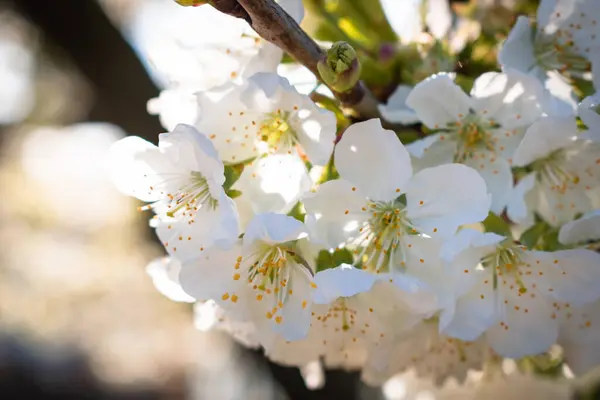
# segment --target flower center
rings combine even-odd
[[[554,36],[549,37],[545,37],[540,40],[536,40],[534,47],[534,51],[535,57],[539,66],[548,71],[553,70],[557,70],[563,73],[568,73],[575,76],[580,76],[590,69],[590,62],[584,57],[580,55],[578,47],[568,35],[561,33],[565,31],[558,30]]]
[[[168,201],[167,210],[167,216],[172,217],[179,215],[190,218],[191,222],[199,209],[203,207],[208,207],[212,210],[218,207],[218,200],[211,197],[210,190],[207,179],[200,173],[194,171],[184,185],[175,194],[167,194]]]
[[[298,141],[296,132],[292,128],[289,123],[289,113],[278,110],[277,112],[268,114],[266,118],[261,122],[258,135],[262,141],[268,145],[269,149],[274,151],[289,150],[295,146]]]
[[[310,270],[306,262],[298,254],[295,250],[293,242],[279,245],[263,245],[258,251],[251,255],[246,257],[238,257],[235,267],[236,271],[240,269],[242,264],[247,263],[248,281],[255,293],[256,300],[260,302],[266,297],[271,301],[270,307],[272,306],[266,314],[266,318],[270,319],[274,318],[276,323],[280,323],[284,320],[281,312],[287,299],[293,295],[292,268],[306,268]],[[236,272],[233,276],[234,281],[240,279],[240,274]],[[302,307],[305,308],[307,304],[307,300],[303,300]],[[314,283],[310,282],[312,286],[315,287]]]
[[[326,314],[317,317],[317,321],[318,320],[324,324],[328,321],[333,319],[333,324],[340,323],[339,327],[335,327],[336,332],[340,330],[345,331],[349,331],[355,324],[355,318],[357,311],[353,309],[348,307],[347,302],[345,298],[338,298],[329,308]]]
[[[486,120],[479,117],[471,112],[459,122],[449,124],[450,131],[452,136],[457,142],[457,147],[454,159],[457,162],[463,162],[468,159],[473,157],[477,151],[485,150],[488,151],[495,151],[495,140],[491,130],[498,128],[497,124],[490,120]]]
[[[417,233],[406,216],[405,203],[400,199],[390,202],[370,202],[368,206],[371,213],[371,216],[366,226],[360,229],[361,235],[359,240],[362,250],[356,250],[354,254],[358,254],[357,263],[362,263],[362,268],[377,272],[386,272],[405,265],[405,252],[402,248],[402,238],[406,235]]]
[[[515,278],[518,285],[519,285],[519,293],[525,293],[527,290],[518,273],[519,267],[524,263],[522,261],[524,253],[523,247],[515,243],[511,240],[507,240],[497,246],[496,252],[489,255],[482,260],[482,264],[484,268],[491,268],[493,272],[494,288],[497,288],[498,278],[507,275],[511,275]]]
[[[551,190],[557,191],[564,194],[571,184],[577,184],[580,180],[579,176],[568,168],[568,163],[566,159],[566,152],[562,149],[560,149],[555,151],[545,158],[536,161],[531,165],[531,169],[536,173],[537,181],[544,185],[549,186]]]

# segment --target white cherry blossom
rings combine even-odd
[[[336,119],[334,114],[317,106],[308,96],[298,93],[287,80],[275,74],[258,73],[241,83],[230,83],[212,90],[198,93],[199,115],[196,125],[200,130],[207,132],[225,162],[239,163],[267,153],[297,154],[307,157],[313,164],[326,165],[332,152],[336,131]]]
[[[492,197],[491,210],[497,213],[501,212],[507,201],[507,195],[512,187],[511,158],[527,127],[541,115],[541,103],[545,96],[543,88],[535,79],[513,70],[508,70],[503,73],[485,73],[476,80],[470,96],[466,94],[454,83],[451,75],[443,73],[434,75],[415,86],[407,99],[406,104],[415,111],[420,120],[429,128],[433,130],[435,139],[427,138],[428,147],[423,146],[422,157],[418,157],[416,164],[422,168],[454,162],[463,163],[476,169],[482,176]]]
[[[222,186],[225,182],[224,167],[209,139],[191,126],[180,124],[172,132],[159,135],[159,147],[138,137],[127,137],[115,143],[111,148],[110,169],[113,182],[124,193],[150,203],[140,209],[152,209],[156,214],[152,222],[161,241],[171,256],[177,257],[182,261],[218,241],[228,242],[236,239],[239,234],[237,212],[233,200],[227,196]]]
[[[384,130],[379,120],[375,119],[353,125],[346,130],[335,151],[335,165],[341,179],[324,183],[315,192],[304,199],[304,204],[307,211],[306,222],[313,234],[313,239],[331,248],[346,245],[354,249],[358,262],[371,271],[387,272],[402,271],[408,249],[407,237],[420,233],[432,236],[452,236],[460,225],[482,221],[487,216],[490,202],[484,182],[475,170],[459,164],[454,164],[425,169],[413,175],[408,153],[393,131]]]
[[[184,263],[180,275],[180,281],[184,291],[199,300],[215,300],[227,313],[232,320],[253,322],[257,330],[258,339],[265,347],[279,335],[288,340],[297,340],[306,336],[310,322],[310,310],[312,302],[312,293],[316,286],[313,279],[313,270],[301,254],[299,241],[306,240],[307,232],[303,224],[295,219],[281,214],[268,213],[257,215],[247,226],[243,238],[228,248],[216,246],[203,250],[196,258]]]
[[[502,66],[515,68],[523,72],[530,73],[545,81],[547,71],[558,71],[567,76],[581,77],[584,73],[590,70],[590,56],[599,50],[600,42],[600,25],[598,20],[597,3],[593,0],[543,0],[539,6],[535,25],[526,17],[522,16],[518,18],[509,36],[499,54],[499,62]]]
[[[513,166],[526,167],[531,174],[524,177],[520,189],[512,193],[514,196],[507,210],[510,218],[516,222],[531,221],[533,212],[537,213],[547,222],[557,227],[574,219],[575,215],[593,210],[600,202],[598,191],[600,183],[600,145],[593,142],[577,139],[577,124],[573,117],[564,118],[545,117],[534,123],[527,131],[513,158]],[[515,196],[522,194],[521,198]]]
[[[485,333],[485,338],[490,347],[501,356],[515,358],[542,353],[557,341],[560,316],[555,308],[558,302],[567,302],[575,306],[581,306],[594,301],[600,297],[600,286],[596,284],[600,276],[600,271],[597,267],[600,262],[600,254],[587,250],[565,250],[552,252],[530,251],[497,235],[496,244],[490,243],[480,265],[467,267],[463,272],[469,275],[481,270],[485,273],[478,275],[478,282],[457,302],[454,319],[451,324],[461,327],[463,336],[470,328],[480,331],[481,324],[471,324],[470,320],[474,318],[489,325]]]

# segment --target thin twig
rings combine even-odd
[[[324,56],[324,52],[278,4],[272,0],[213,0],[209,3],[222,12],[246,20],[261,37],[279,47],[313,72],[318,79],[320,75],[317,68],[318,61]],[[353,109],[363,118],[379,117],[378,101],[360,80],[352,89],[343,93],[333,91],[336,97],[342,102],[343,106]]]

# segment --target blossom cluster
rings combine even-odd
[[[301,367],[317,360],[326,367],[361,370],[364,382],[378,386],[396,373],[409,369],[440,382],[451,376],[462,380],[469,369],[481,369],[485,363],[502,358],[520,359],[546,353],[552,346],[561,345],[565,362],[576,373],[583,373],[600,363],[600,198],[600,98],[596,94],[581,100],[573,88],[572,79],[589,79],[600,89],[599,67],[600,15],[594,0],[542,0],[535,24],[520,16],[498,55],[501,72],[487,72],[476,78],[469,93],[462,90],[453,71],[438,70],[411,85],[400,85],[386,105],[379,106],[382,118],[350,119],[317,81],[308,93],[296,75],[281,76],[282,51],[254,34],[246,23],[204,6],[190,10],[209,21],[213,34],[199,36],[189,51],[199,69],[176,70],[168,88],[150,104],[169,132],[160,135],[158,146],[137,137],[128,137],[113,145],[111,163],[114,183],[125,193],[148,203],[140,209],[153,211],[150,222],[169,256],[148,266],[158,288],[174,300],[194,303],[199,326],[211,316],[210,328],[224,329],[244,345],[263,348],[266,356],[277,363]],[[421,123],[424,133],[416,140],[406,141],[395,125]],[[280,1],[280,5],[299,22],[303,16],[301,0]]]

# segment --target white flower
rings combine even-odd
[[[181,268],[181,264],[177,259],[166,257],[162,257],[154,260],[146,266],[146,272],[150,275],[157,290],[162,294],[173,301],[193,303],[195,299],[185,293],[179,283],[179,273]]]
[[[198,93],[200,113],[196,126],[201,130],[207,132],[225,162],[238,163],[266,153],[282,153],[297,154],[296,147],[314,164],[326,164],[332,152],[336,131],[336,119],[333,113],[320,108],[311,101],[309,97],[298,93],[287,80],[275,74],[258,73],[241,83],[231,83],[209,91]]]
[[[502,66],[515,68],[523,72],[530,73],[543,80],[546,80],[546,72],[556,70],[568,76],[580,77],[590,69],[590,55],[598,51],[600,43],[600,25],[597,19],[597,4],[595,0],[543,0],[538,8],[535,28],[527,17],[519,17],[509,36],[499,54],[499,61]]]
[[[490,201],[484,182],[475,170],[459,164],[446,165],[422,170],[413,176],[408,153],[393,131],[384,130],[377,119],[351,125],[346,131],[335,149],[335,165],[341,179],[327,182],[321,185],[314,194],[306,197],[303,202],[307,211],[306,223],[314,234],[314,239],[331,248],[346,245],[356,249],[357,261],[370,271],[389,272],[402,271],[408,248],[407,238],[414,234],[422,233],[432,236],[452,236],[460,225],[482,221],[487,216]]]
[[[245,167],[240,177],[231,188],[242,192],[235,200],[240,217],[240,223],[243,228],[251,220],[254,215],[267,212],[286,213],[290,212],[300,199],[302,195],[311,189],[312,183],[304,163],[298,157],[287,155],[274,155],[257,159]]]
[[[535,212],[555,227],[573,220],[578,213],[585,213],[595,208],[600,201],[598,190],[600,183],[600,144],[576,139],[577,126],[574,118],[559,118],[545,117],[534,123],[527,131],[513,158],[513,166],[528,167],[531,174],[523,178],[524,182],[518,192],[513,192],[515,197],[519,191],[524,197],[512,199],[507,211],[510,218],[515,221],[531,220],[531,215]]]
[[[422,322],[397,339],[391,347],[381,346],[378,351],[373,353],[362,373],[362,378],[368,385],[379,386],[395,375],[413,368],[418,376],[434,380],[438,384],[442,384],[446,379],[453,377],[461,381],[465,379],[467,372],[471,369],[481,369],[489,351],[483,340],[472,342],[465,342],[439,334],[438,324],[433,319]]]
[[[193,127],[185,125],[178,125],[173,132],[159,135],[159,143],[158,147],[138,137],[127,137],[115,143],[111,149],[110,167],[113,181],[122,192],[151,203],[141,209],[151,209],[157,214],[152,222],[161,241],[169,253],[182,261],[218,241],[233,241],[239,236],[237,214],[233,201],[226,194],[222,186],[225,180],[223,163],[221,162],[211,141]]]
[[[321,359],[326,367],[331,368],[360,369],[366,361],[370,350],[401,332],[411,328],[422,319],[424,315],[413,312],[415,307],[433,307],[433,298],[419,282],[406,276],[396,276],[395,286],[380,279],[375,275],[344,263],[339,267],[318,272],[315,277],[317,288],[314,294],[314,304],[311,311],[312,319],[310,331],[305,339],[291,342],[280,341],[274,346],[266,349],[266,354],[271,360],[288,365],[302,365],[312,360]],[[402,290],[403,294],[398,294],[398,287]]]
[[[304,225],[293,218],[280,214],[267,213],[257,215],[247,226],[243,239],[229,248],[212,247],[201,252],[197,258],[184,263],[180,275],[180,281],[184,290],[198,300],[214,299],[222,307],[233,320],[253,322],[257,330],[258,339],[265,347],[279,335],[288,340],[297,340],[306,336],[310,322],[310,310],[312,302],[312,291],[316,286],[313,280],[313,271],[301,254],[301,239],[305,239],[307,235]]]
[[[501,356],[515,358],[542,353],[556,342],[560,319],[556,308],[559,302],[566,302],[578,306],[595,301],[600,295],[600,287],[597,283],[600,278],[600,254],[587,250],[567,250],[552,252],[529,251],[496,235],[496,243],[490,243],[480,265],[466,267],[464,274],[478,274],[477,283],[457,302],[453,324],[461,329],[461,336],[471,329],[478,333],[481,329],[482,324],[472,324],[471,319],[482,321],[489,325],[485,337],[491,348]]]
[[[519,143],[526,128],[541,115],[540,101],[543,97],[543,87],[534,79],[510,69],[504,73],[486,73],[476,80],[470,97],[455,84],[450,74],[437,74],[416,85],[406,101],[407,105],[414,110],[419,118],[426,126],[435,131],[435,141],[425,149],[417,165],[431,166],[454,162],[463,163],[476,169],[484,179],[492,196],[492,212],[500,213],[507,202],[507,194],[512,187],[513,180],[510,164],[513,153]]]
[[[594,210],[584,215],[578,219],[567,223],[561,227],[558,238],[560,242],[565,245],[572,245],[583,244],[589,241],[595,242],[600,241],[600,210]]]
[[[406,85],[399,85],[389,98],[386,105],[379,105],[378,107],[383,119],[390,122],[408,125],[417,123],[419,120],[415,112],[406,105],[406,100],[413,87]]]

